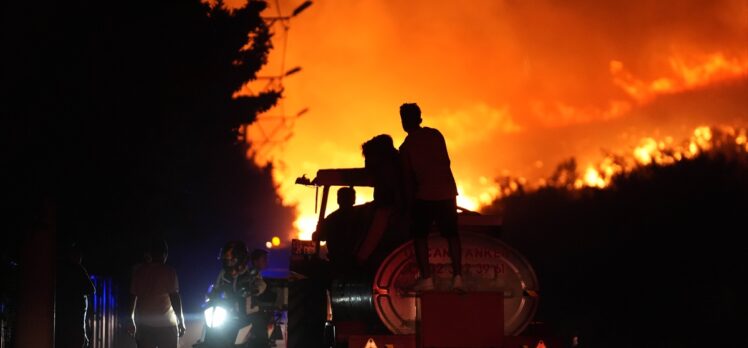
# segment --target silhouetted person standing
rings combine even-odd
[[[402,161],[407,205],[411,213],[416,256],[421,276],[414,289],[418,291],[433,290],[434,284],[429,267],[427,239],[431,226],[435,223],[441,233],[448,241],[453,270],[453,288],[462,289],[461,264],[461,245],[458,232],[456,203],[457,189],[450,165],[445,139],[438,130],[422,126],[421,110],[416,103],[407,103],[400,106],[401,125],[408,134],[400,148],[400,157]]]
[[[133,272],[131,287],[131,293],[130,314],[133,320],[130,330],[136,339],[138,348],[176,348],[178,343],[178,337],[182,337],[185,332],[184,318],[177,276],[175,269],[165,263],[168,256],[168,246],[164,240],[154,240],[150,247],[150,254],[152,261],[138,266]]]
[[[80,249],[74,244],[65,248],[57,270],[55,304],[55,347],[65,348],[72,347],[79,348],[87,346],[88,341],[85,328],[85,322],[88,305],[88,296],[95,294],[95,289],[86,270],[82,265],[82,255]]]
[[[392,208],[402,206],[402,186],[401,179],[402,173],[401,162],[398,151],[394,146],[391,136],[384,134],[380,134],[365,142],[362,146],[362,151],[365,161],[365,168],[372,178],[374,186],[374,205],[378,208]]]
[[[356,256],[357,262],[363,264],[368,261],[370,257],[382,240],[393,216],[393,213],[398,207],[402,207],[402,184],[401,179],[402,171],[398,151],[394,146],[392,138],[385,133],[374,137],[362,145],[362,150],[365,160],[365,167],[373,179],[374,189],[374,203],[375,211],[373,220],[362,241]]]

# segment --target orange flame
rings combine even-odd
[[[586,138],[602,128],[615,126],[619,135],[632,127],[653,131],[658,125],[624,122],[661,98],[747,78],[748,56],[745,46],[747,7],[735,6],[735,2],[717,0],[708,3],[710,12],[668,11],[684,1],[656,3],[634,0],[611,10],[597,1],[559,3],[542,0],[533,2],[503,2],[479,0],[462,3],[426,1],[388,2],[365,0],[353,2],[319,2],[293,21],[286,58],[270,55],[267,75],[277,74],[277,62],[286,61],[289,66],[301,65],[305,70],[284,81],[286,104],[267,113],[264,121],[245,127],[245,140],[255,143],[249,155],[259,164],[273,163],[273,175],[285,204],[297,204],[298,215],[293,230],[284,237],[308,239],[316,226],[314,190],[293,184],[296,177],[305,174],[313,176],[319,168],[363,167],[359,144],[375,135],[388,132],[398,145],[405,135],[400,126],[396,108],[403,102],[418,102],[424,111],[424,124],[440,129],[446,138],[460,192],[458,204],[472,210],[523,190],[531,182],[547,186],[548,165],[572,155],[582,158],[604,145]],[[629,138],[615,148],[634,145],[626,154],[586,162],[574,187],[608,187],[614,176],[645,164],[668,165],[710,150],[713,130],[699,126],[684,145],[673,141],[695,125],[712,123],[697,120],[660,130],[671,137],[654,136]],[[696,40],[696,34],[709,32],[716,22],[726,34]],[[294,113],[307,107],[311,111],[298,120],[273,117]],[[735,144],[748,147],[745,129],[735,130]],[[357,189],[357,204],[372,199],[371,190]],[[589,128],[563,139],[557,135],[581,125]],[[648,10],[671,14],[666,18],[639,15]],[[291,9],[301,1],[280,0],[284,8]],[[271,132],[277,141],[261,142]],[[520,139],[536,139],[537,144],[521,143]]]
[[[576,188],[590,187],[601,188],[607,187],[616,175],[630,172],[638,167],[654,164],[662,166],[671,165],[683,160],[690,159],[702,153],[711,151],[715,146],[715,139],[713,135],[715,130],[725,135],[737,147],[738,151],[748,151],[746,144],[746,128],[737,129],[732,127],[711,128],[707,126],[700,126],[695,129],[688,141],[682,144],[673,144],[672,137],[666,137],[664,141],[657,141],[651,137],[642,139],[639,146],[635,147],[631,153],[620,155],[618,159],[608,156],[598,163],[589,165],[583,179],[578,179],[575,184]]]
[[[720,82],[742,78],[748,75],[748,57],[744,56],[734,57],[728,57],[721,52],[715,52],[696,59],[687,60],[681,57],[672,57],[668,59],[671,71],[671,76],[655,78],[649,82],[638,79],[625,69],[624,65],[621,61],[615,60],[610,61],[610,71],[613,76],[614,82],[636,101],[642,103],[650,101],[659,95],[666,94],[671,94],[701,87]]]

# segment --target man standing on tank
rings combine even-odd
[[[429,265],[427,239],[431,226],[435,223],[440,233],[448,242],[453,271],[452,289],[462,290],[461,263],[461,244],[458,232],[456,198],[458,194],[454,177],[452,173],[445,140],[441,133],[436,129],[422,126],[421,110],[416,103],[406,103],[400,106],[401,124],[407,135],[399,150],[403,168],[406,205],[410,211],[412,219],[412,231],[414,238],[415,253],[420,273],[420,277],[414,287],[416,291],[434,290],[434,283]]]

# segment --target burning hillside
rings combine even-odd
[[[637,146],[630,148],[628,152],[619,151],[614,153],[608,153],[601,159],[596,162],[580,167],[575,158],[560,163],[549,177],[530,183],[524,178],[507,176],[497,178],[492,189],[480,196],[480,203],[485,206],[506,197],[548,187],[572,190],[588,188],[604,189],[610,186],[616,179],[648,166],[671,166],[683,161],[691,160],[700,155],[722,155],[743,156],[748,154],[748,133],[745,128],[700,126],[696,128],[688,139],[676,143],[671,136],[659,140],[651,137],[643,138]]]
[[[255,145],[249,155],[259,163],[273,163],[276,183],[285,203],[298,205],[297,231],[288,231],[288,237],[308,238],[315,225],[314,192],[294,185],[292,180],[302,174],[313,175],[318,168],[361,167],[360,143],[380,133],[389,133],[398,144],[404,138],[396,108],[403,102],[418,102],[424,111],[425,124],[440,129],[446,137],[460,191],[459,204],[476,210],[505,194],[507,187],[533,185],[553,175],[553,165],[573,155],[581,171],[572,186],[607,187],[614,176],[637,165],[674,163],[704,150],[702,143],[717,134],[702,125],[731,125],[737,142],[747,122],[748,54],[744,43],[748,41],[748,7],[743,1],[727,0],[704,2],[695,0],[658,2],[634,1],[601,2],[585,0],[557,2],[472,1],[464,4],[424,1],[317,2],[307,13],[295,20],[284,59],[271,56],[268,71],[276,72],[279,63],[304,66],[302,73],[284,80],[286,99],[281,109],[270,110],[267,124],[256,123],[246,129],[246,139]],[[281,143],[265,146],[259,141],[268,129],[280,131]],[[275,116],[308,108],[310,112],[290,123]],[[271,11],[294,8],[298,1],[271,2]],[[359,201],[371,199],[371,192],[360,192]],[[496,178],[517,178],[504,184],[496,184]],[[693,138],[683,145],[678,139]]]
[[[522,252],[536,268],[542,288],[543,303],[536,319],[553,326],[555,332],[577,336],[584,346],[625,347],[695,347],[729,345],[744,346],[746,342],[740,329],[746,322],[743,314],[748,308],[744,294],[748,289],[748,284],[741,275],[748,271],[743,259],[748,249],[743,241],[746,228],[745,212],[748,207],[748,152],[745,147],[745,130],[699,128],[689,142],[648,153],[650,157],[627,156],[632,169],[624,169],[600,190],[585,177],[574,179],[573,162],[566,162],[559,172],[570,173],[569,180],[560,179],[561,186],[549,185],[531,192],[515,192],[485,208],[486,213],[503,215],[502,239]],[[686,158],[675,161],[678,151],[669,151],[680,146]],[[582,179],[585,187],[577,189],[573,186]]]

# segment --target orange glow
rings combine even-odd
[[[657,144],[655,140],[651,138],[647,138],[642,140],[643,144],[635,148],[634,155],[638,162],[644,165],[647,165],[653,162],[652,156],[656,154],[658,150]]]
[[[693,130],[691,137],[683,145],[674,144],[671,137],[667,137],[661,142],[649,137],[642,139],[640,145],[634,148],[631,154],[621,154],[617,156],[624,161],[623,165],[616,163],[616,160],[609,156],[596,165],[589,165],[585,174],[584,179],[577,182],[576,188],[589,187],[603,188],[608,186],[615,175],[629,172],[640,166],[646,166],[652,164],[663,166],[673,164],[682,160],[691,158],[703,152],[708,152],[714,148],[716,139],[714,137],[715,128],[700,126]],[[715,130],[733,139],[738,151],[748,151],[748,147],[740,147],[745,141],[746,128],[736,129],[732,127],[720,127]]]
[[[721,52],[716,52],[697,58],[688,60],[678,56],[668,58],[670,69],[668,77],[660,77],[648,82],[638,79],[626,70],[622,62],[615,60],[610,61],[610,71],[613,76],[615,84],[622,88],[626,93],[638,102],[642,103],[650,101],[659,95],[676,93],[734,79],[745,78],[748,73],[748,57],[744,55],[728,58]]]
[[[281,243],[281,241],[279,237],[276,236],[271,239],[271,244],[276,247],[280,245]]]
[[[741,129],[738,135],[735,140],[737,145],[741,145],[746,144],[747,140],[746,132],[745,129]]]
[[[584,177],[584,183],[588,186],[601,188],[605,187],[607,183],[603,179],[597,169],[592,167],[588,167]]]
[[[318,218],[316,214],[301,214],[294,223],[294,227],[298,230],[298,238],[304,240],[311,240],[312,234],[316,229],[317,222]],[[301,211],[307,210],[301,207],[300,208]]]
[[[294,185],[294,178],[306,174],[312,178],[319,168],[363,167],[360,144],[379,133],[391,134],[397,146],[404,138],[397,111],[402,102],[418,102],[424,113],[424,124],[437,128],[445,135],[460,193],[458,204],[472,210],[532,186],[543,186],[556,164],[572,156],[578,159],[580,175],[573,187],[607,187],[614,176],[640,165],[668,165],[708,150],[713,137],[709,128],[695,128],[702,125],[729,124],[744,128],[746,121],[744,94],[716,90],[720,98],[709,97],[704,90],[747,80],[748,9],[738,1],[722,0],[627,1],[612,9],[599,1],[557,2],[546,0],[513,2],[486,0],[459,2],[361,0],[363,1],[319,1],[292,21],[285,59],[279,55],[281,45],[277,43],[263,75],[278,75],[282,60],[287,68],[299,65],[304,70],[284,80],[285,102],[264,115],[265,119],[246,128],[245,140],[256,143],[249,154],[258,164],[274,164],[273,174],[284,203],[297,205],[298,217],[287,237],[309,239],[316,226],[315,189]],[[370,190],[357,188],[357,204],[372,199]],[[280,0],[286,13],[302,1]],[[275,117],[294,114],[308,107],[310,111],[298,119]],[[745,133],[736,134],[735,143],[748,148]],[[704,7],[704,11],[673,11],[686,5]],[[268,133],[274,133],[276,142],[261,142]],[[327,211],[335,211],[334,190]],[[267,15],[277,15],[273,1]],[[684,145],[672,140],[690,138]],[[598,161],[601,149],[607,153]]]
[[[471,197],[469,197],[463,194],[464,195],[459,195],[457,198],[457,205],[460,207],[473,211],[477,210],[479,207],[479,202],[475,199]],[[458,186],[458,191],[463,192],[464,192],[464,188],[460,186]]]

